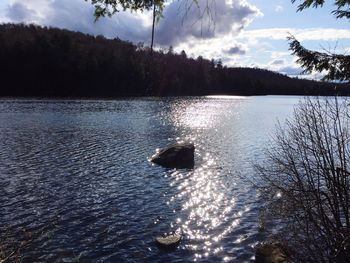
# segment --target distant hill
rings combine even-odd
[[[349,95],[350,88],[348,84],[332,84],[293,78],[277,73],[256,68],[232,68],[224,67],[219,63],[201,58],[193,59],[187,57],[184,51],[179,54],[159,52],[155,52],[151,55],[149,49],[118,39],[107,39],[102,36],[96,37],[66,30],[29,25],[17,24],[1,24],[0,29],[0,77],[1,81],[0,96],[43,97],[109,97],[132,96],[177,96],[225,94],[230,95],[260,95],[275,94],[298,95],[329,95],[334,94]]]

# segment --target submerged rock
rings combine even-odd
[[[257,263],[286,263],[291,262],[290,259],[290,255],[288,251],[283,244],[282,244],[278,242],[273,242],[269,243],[264,243],[260,245],[256,248],[255,261]]]
[[[181,234],[171,234],[165,237],[156,237],[155,241],[157,245],[161,248],[166,249],[172,249],[176,248],[179,244],[181,240],[182,236]]]
[[[195,148],[193,143],[177,143],[167,147],[161,150],[151,157],[151,162],[155,163],[168,168],[193,168],[194,164],[194,152]]]

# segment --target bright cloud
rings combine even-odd
[[[218,0],[210,2],[211,4],[207,7],[208,1],[206,0],[200,0],[198,3],[199,8],[193,7],[188,11],[181,1],[175,1],[168,5],[164,13],[164,19],[162,19],[156,29],[157,37],[156,41],[162,45],[176,45],[180,43],[185,42],[191,39],[209,39],[221,37],[228,34],[236,36],[251,22],[254,17],[262,15],[260,11],[254,6],[243,0],[228,2],[224,0]]]
[[[331,41],[343,39],[350,39],[350,30],[346,29],[324,28],[310,28],[306,29],[288,28],[270,28],[268,29],[261,29],[245,31],[240,34],[240,38],[257,39],[262,39],[285,40],[288,35],[291,34],[301,41],[313,41],[318,40],[327,41]]]

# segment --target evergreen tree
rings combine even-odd
[[[297,62],[303,67],[305,73],[310,73],[314,71],[320,72],[325,71],[326,75],[324,76],[324,80],[331,80],[350,81],[350,56],[348,55],[314,51],[306,49],[294,36],[288,37],[290,44],[290,48],[293,52],[298,58]],[[336,9],[332,11],[336,18],[340,19],[341,18],[350,19],[350,0],[335,0]],[[302,2],[298,7],[298,11],[301,11],[307,8],[311,7],[315,8],[322,7],[325,1],[323,0],[302,0]],[[297,0],[291,0],[293,4]]]

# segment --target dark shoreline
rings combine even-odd
[[[176,97],[222,95],[245,96],[278,95],[297,95],[301,96],[310,95],[350,95],[350,84],[342,83],[330,83],[287,76],[280,73],[259,68],[239,67],[227,67],[219,60],[211,60],[200,57],[196,58],[188,57],[184,50],[179,55],[170,50],[161,50],[150,53],[149,48],[136,46],[132,43],[117,39],[108,39],[101,36],[93,36],[61,29],[19,24],[0,24],[0,76],[1,80],[0,97],[23,98],[78,98],[109,99],[137,97]]]
[[[326,97],[333,96],[346,97],[350,97],[350,93],[348,94],[332,94],[328,95],[316,94],[269,94],[260,95],[262,94],[254,95],[246,95],[226,94],[204,95],[182,96],[127,96],[105,97],[101,96],[91,97],[80,96],[74,97],[64,97],[56,96],[58,97],[34,96],[0,96],[0,101],[21,100],[29,100],[36,101],[34,100],[47,101],[56,101],[54,100],[71,101],[80,100],[87,101],[91,100],[92,101],[99,100],[103,101],[126,100],[148,100],[167,99],[171,100],[187,98],[203,98],[226,99],[223,97],[240,97],[244,98],[255,97],[312,97]]]

